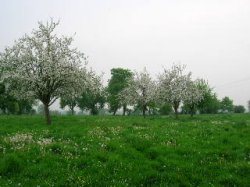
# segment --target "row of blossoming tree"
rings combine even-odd
[[[210,89],[205,81],[201,79],[193,80],[190,72],[185,73],[185,65],[174,65],[169,69],[164,69],[162,73],[154,81],[145,68],[142,72],[131,72],[130,70],[119,68],[115,68],[111,70],[111,77],[105,89],[102,83],[102,76],[97,75],[92,69],[87,67],[87,59],[84,54],[72,46],[73,38],[64,36],[59,37],[54,32],[59,23],[52,20],[45,23],[39,22],[39,28],[32,31],[31,35],[26,35],[16,41],[12,47],[7,47],[0,55],[0,75],[1,79],[0,88],[10,96],[19,101],[25,101],[31,105],[34,101],[38,100],[43,103],[46,120],[47,124],[51,124],[51,120],[49,108],[59,97],[62,109],[67,105],[73,113],[76,106],[83,110],[88,109],[93,114],[97,114],[98,110],[108,104],[110,110],[115,114],[118,109],[122,107],[124,116],[130,105],[140,109],[145,118],[146,111],[155,106],[159,106],[165,104],[170,104],[173,108],[177,118],[179,106],[183,104],[190,109],[191,115],[195,113],[196,107]]]
[[[150,106],[155,105],[159,106],[163,104],[170,104],[174,110],[176,117],[178,117],[178,110],[181,103],[185,103],[189,108],[192,116],[195,112],[195,108],[203,98],[206,90],[208,88],[205,81],[201,79],[193,80],[191,78],[191,73],[185,74],[185,65],[174,65],[169,69],[164,69],[163,73],[159,75],[157,80],[153,80],[149,73],[147,72],[146,68],[141,72],[135,72],[130,81],[129,79],[128,85],[120,92],[118,97],[127,105],[137,105],[141,108],[144,118],[146,112]]]

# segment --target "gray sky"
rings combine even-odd
[[[66,35],[72,35],[76,33],[74,45],[89,56],[89,65],[99,73],[104,72],[106,81],[110,76],[110,68],[121,67],[141,71],[145,66],[152,75],[156,75],[162,71],[162,66],[171,67],[173,62],[186,64],[188,70],[193,72],[193,78],[205,78],[218,94],[219,98],[226,96],[231,97],[235,103],[245,105],[250,98],[250,0],[70,0],[0,0],[0,51],[17,39],[37,27],[37,21],[47,21],[51,17],[62,20],[57,32]]]

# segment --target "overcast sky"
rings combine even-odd
[[[206,79],[220,98],[227,96],[231,97],[235,103],[245,105],[250,98],[250,0],[0,0],[0,51],[3,51],[4,47],[12,45],[15,40],[37,28],[37,21],[47,21],[52,17],[61,21],[57,30],[59,34],[70,35],[76,33],[74,45],[89,57],[89,65],[99,73],[104,72],[106,81],[110,76],[110,68],[121,67],[140,71],[145,67],[154,76],[161,72],[163,66],[170,68],[173,62],[187,64],[187,70],[192,72],[194,78],[200,77]]]

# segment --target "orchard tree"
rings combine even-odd
[[[140,108],[142,112],[144,117],[145,117],[148,107],[151,103],[155,101],[155,98],[156,84],[152,79],[150,75],[147,71],[145,67],[144,69],[141,73],[135,72],[133,79],[129,82],[129,86],[122,91],[120,95],[120,96],[127,104],[136,105]]]
[[[223,98],[220,103],[220,107],[223,112],[233,112],[234,109],[233,100],[232,100],[228,97],[227,96]]]
[[[244,113],[246,109],[245,108],[243,105],[237,105],[235,106],[234,107],[234,113]]]
[[[70,110],[72,115],[76,112],[74,110],[78,103],[78,101],[80,98],[81,94],[85,91],[90,87],[94,85],[91,84],[92,80],[91,82],[93,71],[91,70],[89,71],[85,68],[84,67],[81,71],[81,75],[83,75],[79,77],[79,82],[80,84],[73,85],[65,91],[64,95],[61,96],[60,101],[60,106],[63,110],[66,106],[68,106]]]
[[[32,98],[40,100],[43,103],[47,124],[51,124],[51,120],[49,108],[52,104],[70,88],[74,85],[79,85],[80,87],[79,77],[83,76],[80,71],[83,64],[86,60],[83,53],[72,47],[73,38],[64,36],[60,37],[53,33],[60,22],[54,22],[52,18],[51,20],[45,23],[39,22],[37,30],[33,30],[30,35],[26,35],[15,42],[14,46],[6,48],[4,53],[1,54],[1,65],[6,73],[6,79],[15,83],[15,86],[19,89],[13,90],[13,94],[19,97]]]
[[[208,83],[204,83],[199,85],[203,91],[203,98],[198,104],[197,108],[201,114],[213,114],[218,113],[219,108],[220,104],[220,102],[216,94],[213,90],[209,85]]]
[[[87,75],[91,78],[86,89],[84,89],[80,96],[77,100],[77,106],[82,110],[90,110],[90,114],[95,115],[97,115],[100,109],[103,108],[106,100],[105,93],[102,83],[102,76],[99,76],[95,74],[96,73],[92,71]]]
[[[133,75],[131,71],[127,69],[119,68],[115,68],[111,69],[111,78],[108,83],[107,91],[108,95],[107,99],[111,113],[112,111],[114,116],[120,107],[123,107],[123,115],[125,115],[126,110],[127,106],[125,102],[123,102],[123,99],[119,97],[119,94],[127,87],[129,82]]]
[[[181,103],[186,96],[187,94],[188,86],[190,85],[191,77],[191,73],[185,74],[184,73],[186,66],[184,65],[176,65],[174,64],[171,69],[164,69],[163,73],[159,75],[158,97],[161,102],[164,103],[170,103],[172,106],[174,110],[176,118],[178,118],[178,109]]]
[[[68,106],[70,110],[72,115],[74,115],[75,112],[74,109],[77,105],[78,93],[71,93],[73,94],[66,95],[61,97],[60,100],[60,106],[63,110],[66,106]]]
[[[208,83],[201,79],[197,79],[194,81],[189,81],[189,83],[186,90],[184,98],[184,106],[183,108],[187,107],[191,115],[192,118],[197,109],[197,107],[199,103],[204,97],[205,90],[203,85]]]

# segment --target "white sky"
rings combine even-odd
[[[235,104],[245,105],[250,98],[250,0],[78,0],[0,0],[0,51],[17,39],[37,27],[37,21],[47,21],[51,17],[62,20],[57,32],[66,35],[75,35],[75,46],[89,57],[89,65],[99,73],[105,72],[105,80],[110,79],[110,68],[121,67],[139,71],[146,67],[150,73],[154,76],[161,72],[163,66],[170,67],[173,62],[186,64],[188,70],[193,72],[193,78],[201,77],[208,80],[209,84],[214,88],[220,98],[227,96],[233,99]]]

